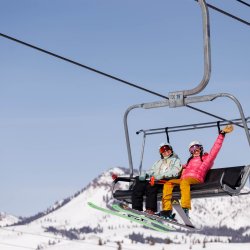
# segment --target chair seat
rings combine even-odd
[[[191,198],[201,198],[221,196],[229,195],[230,194],[223,189],[223,185],[227,185],[229,187],[234,190],[241,185],[241,181],[247,167],[249,173],[249,166],[236,166],[238,167],[222,168],[212,169],[208,171],[206,178],[204,183],[200,184],[195,184],[191,185]],[[116,190],[113,194],[114,198],[131,204],[132,190]],[[181,197],[179,185],[176,185],[173,190],[173,198],[178,199]],[[161,200],[162,196],[162,189],[159,189],[158,200]]]

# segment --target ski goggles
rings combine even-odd
[[[161,147],[160,148],[159,150],[160,154],[161,154],[169,150],[173,150],[172,149],[170,146],[166,145],[165,145]]]
[[[189,151],[192,155],[196,150],[200,150],[201,151],[202,150],[202,146],[200,145],[194,145],[189,148]]]

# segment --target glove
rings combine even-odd
[[[153,175],[152,177],[151,177],[149,182],[151,186],[154,186],[155,182],[155,179]]]
[[[221,130],[221,133],[224,134],[232,132],[233,130],[234,129],[232,124],[231,124],[229,125],[228,125]]]

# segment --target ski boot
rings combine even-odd
[[[155,213],[155,212],[149,209],[146,209],[144,212],[150,215],[154,215]]]
[[[160,213],[156,213],[156,215],[164,219],[169,220],[176,220],[175,217],[175,213],[172,213],[172,210],[164,210],[162,211],[158,212]]]
[[[189,209],[187,208],[183,208],[184,211],[187,217],[190,218],[189,215]]]

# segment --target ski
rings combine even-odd
[[[104,208],[97,205],[91,202],[86,203],[92,208],[96,209],[100,211],[126,219],[140,224],[151,229],[153,229],[160,232],[164,232],[164,233],[169,231],[169,229],[167,229],[164,227],[162,227],[153,221],[148,218],[140,216],[135,214],[127,213],[127,211],[109,210],[111,209]]]
[[[191,230],[191,231],[198,230],[193,226],[192,222],[190,225],[182,224],[175,220],[167,219],[162,218],[156,215],[152,215],[139,211],[135,210],[120,202],[115,202],[111,207],[118,211],[127,211],[127,213],[138,215],[145,217],[153,221],[154,221],[154,223],[169,230],[175,230],[184,229]],[[185,215],[184,211],[183,212]]]
[[[121,203],[115,203],[117,204],[113,204],[112,207],[114,209],[117,211],[122,211],[128,214],[133,215],[139,216],[141,218],[145,218],[155,224],[162,228],[163,228],[168,231],[173,231],[176,229],[171,226],[164,224],[161,221],[160,223],[157,216],[146,214],[148,213],[138,211],[128,207],[128,206]]]
[[[180,205],[179,201],[177,200],[173,200],[172,205],[175,210],[179,215],[185,224],[186,225],[192,228],[196,228],[195,227],[187,216],[184,211]]]

